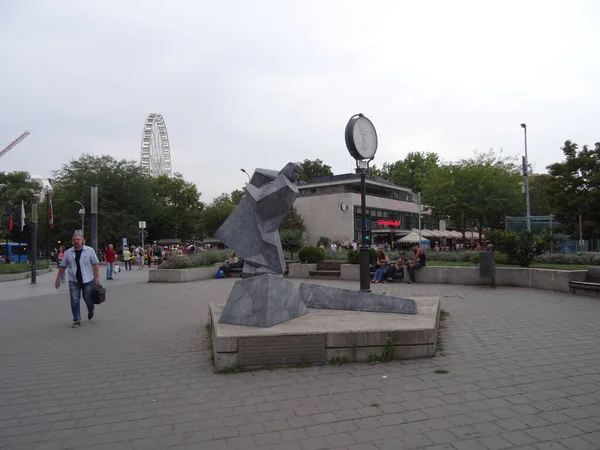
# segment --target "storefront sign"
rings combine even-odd
[[[378,219],[376,222],[378,225],[392,227],[399,227],[401,223],[399,220],[388,220]]]

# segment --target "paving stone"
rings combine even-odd
[[[359,450],[422,448],[442,450],[519,448],[523,450],[600,449],[600,349],[588,338],[596,333],[600,317],[597,302],[565,294],[510,288],[493,291],[476,287],[444,285],[373,285],[374,290],[392,295],[441,296],[444,309],[450,312],[441,332],[446,344],[445,355],[428,360],[398,361],[378,365],[356,364],[215,375],[204,340],[208,301],[226,300],[234,280],[210,280],[172,286],[134,281],[111,285],[111,301],[100,306],[93,324],[86,322],[77,330],[69,329],[68,291],[45,291],[44,274],[38,280],[42,294],[27,296],[4,282],[0,304],[0,448],[19,450],[85,449],[100,450],[171,448],[225,450],[249,448],[264,450],[354,449]],[[322,281],[338,288],[355,285],[344,281]],[[439,367],[451,370],[447,377],[433,373]],[[77,364],[72,363],[72,354],[78,354]]]

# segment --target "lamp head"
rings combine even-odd
[[[526,124],[525,123],[521,123],[521,125],[520,126],[524,129],[526,129]]]

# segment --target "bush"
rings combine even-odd
[[[326,249],[325,252],[325,259],[327,260],[342,261],[347,259],[347,252],[343,249],[339,249],[336,251],[330,249]]]
[[[554,238],[548,234],[534,234],[528,231],[512,232],[505,232],[497,230],[491,230],[486,235],[487,239],[494,245],[496,250],[507,254],[511,263],[515,263],[522,267],[528,267],[536,256],[540,255],[549,249]]]
[[[326,237],[320,237],[318,241],[317,242],[317,247],[319,247],[322,245],[326,247],[328,247],[330,242],[330,239]]]
[[[572,254],[566,253],[546,254],[540,255],[535,258],[536,262],[547,264],[557,264],[566,265],[570,264],[591,265],[600,265],[600,253],[590,252],[581,252],[583,253]]]
[[[294,253],[298,252],[303,245],[303,231],[300,229],[283,229],[279,231],[282,248],[283,250],[290,253],[291,259],[294,257]]]
[[[347,258],[348,264],[359,264],[359,250],[351,250],[347,252]]]
[[[360,264],[360,250],[349,250],[347,253],[347,260],[349,264]],[[371,247],[369,250],[369,264],[374,264],[377,260],[377,249]],[[391,255],[388,256],[391,262],[393,259]]]
[[[158,269],[181,269],[212,266],[216,263],[223,261],[229,257],[229,252],[223,251],[199,251],[190,256],[186,255],[171,255],[159,265]]]
[[[301,263],[317,263],[325,259],[325,254],[324,250],[319,247],[306,246],[301,249],[298,254]]]

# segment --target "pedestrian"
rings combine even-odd
[[[105,260],[107,268],[106,277],[107,280],[113,280],[114,264],[116,261],[116,253],[114,249],[112,244],[109,244],[108,248],[105,252]]]
[[[65,251],[66,251],[65,247],[61,245],[59,248],[57,258],[57,267],[60,268],[60,264],[64,258]],[[65,274],[64,272],[63,274],[60,281],[63,282],[65,282],[66,281]]]
[[[82,232],[78,230],[72,235],[72,241],[73,247],[66,251],[60,264],[58,273],[56,277],[55,284],[56,289],[60,288],[62,277],[67,269],[69,272],[69,290],[73,319],[72,328],[76,328],[80,326],[81,322],[80,307],[80,300],[82,295],[88,311],[88,320],[92,320],[94,316],[94,308],[93,297],[96,286],[100,283],[99,268],[99,262],[95,252],[92,248],[85,245],[85,241],[83,237]]]
[[[138,266],[138,270],[143,270],[144,266],[144,250],[142,246],[139,246],[136,250],[136,261]]]
[[[125,247],[122,255],[125,266],[126,271],[128,270],[132,270],[131,266],[131,262],[132,256],[130,251],[128,247]]]
[[[416,283],[415,272],[414,271],[426,266],[426,256],[424,251],[419,245],[415,243],[411,243],[409,249],[414,252],[414,257],[410,264],[407,268],[409,275],[409,279],[408,283]]]

